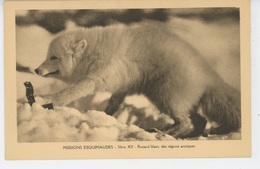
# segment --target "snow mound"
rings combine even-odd
[[[103,112],[96,111],[92,110],[85,113],[80,113],[77,109],[65,107],[57,107],[53,110],[44,109],[39,103],[35,103],[31,106],[27,103],[23,104],[19,103],[17,104],[17,108],[18,138],[18,142],[65,142],[88,141],[139,141],[143,140],[147,141],[152,140],[152,141],[161,140],[176,140],[172,137],[161,133],[150,133],[134,125],[129,126],[125,124],[120,123],[113,117],[108,115]]]

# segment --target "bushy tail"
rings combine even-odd
[[[214,122],[218,124],[217,125],[216,127],[212,127],[210,131],[211,134],[224,134],[235,131],[239,130],[241,126],[241,99],[240,92],[232,87],[226,84],[225,85],[219,86],[212,88],[208,88],[202,97],[200,103],[203,113],[207,118],[210,122]]]

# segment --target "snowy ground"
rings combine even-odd
[[[43,142],[66,141],[115,141],[138,140],[175,140],[173,137],[159,133],[147,133],[144,129],[154,128],[161,129],[166,126],[175,123],[167,116],[159,113],[157,109],[152,105],[143,97],[139,96],[135,96],[127,98],[117,113],[112,117],[107,115],[103,112],[107,104],[110,94],[108,93],[98,93],[95,95],[84,98],[69,105],[69,107],[56,107],[52,110],[43,109],[40,104],[36,102],[31,108],[25,101],[25,91],[24,82],[29,81],[33,84],[35,91],[35,95],[40,95],[57,92],[67,86],[64,83],[54,79],[40,77],[32,73],[27,73],[17,72],[17,105],[18,139],[21,142]],[[17,44],[17,62],[22,65],[29,67],[32,71],[39,66],[46,56],[48,45],[51,40],[55,35],[49,33],[41,27],[35,26],[23,27],[17,26],[16,30]],[[225,49],[220,51],[222,56],[234,49],[239,50],[237,47],[236,34],[238,30],[234,26],[233,30],[225,29],[223,37],[216,34],[221,32],[216,26],[214,35],[217,39],[217,44],[212,40],[212,48],[204,51],[210,53],[209,50],[214,51],[218,51],[214,46],[219,46]],[[235,87],[239,88],[240,84],[238,83],[239,79],[237,76],[228,76],[239,69],[239,62],[234,62],[234,57],[228,62],[222,57],[219,62],[215,62],[214,58],[214,54],[211,54],[216,68],[225,75],[226,79],[230,80],[230,84],[234,84]],[[240,133],[232,133],[222,136],[213,136],[193,138],[194,139],[240,139]],[[188,23],[178,20],[175,21],[181,24],[174,27],[179,29],[180,34],[184,30],[192,31],[181,27]],[[186,39],[193,41],[194,44],[197,44],[197,48],[202,49],[205,47],[202,43],[196,43],[196,39],[189,38],[186,33]],[[199,32],[202,27],[192,29],[196,36],[200,36]],[[231,64],[238,67],[237,69],[226,69]],[[200,38],[203,43],[208,43],[207,39]],[[227,40],[221,42],[221,37]],[[231,51],[233,55],[239,53]],[[201,26],[197,22],[195,25]],[[207,31],[212,30],[210,27]],[[228,45],[225,43],[231,43]]]
[[[127,98],[119,111],[112,117],[102,112],[105,108],[110,95],[109,93],[98,93],[95,95],[84,98],[69,105],[71,107],[54,107],[54,110],[43,109],[41,105],[44,101],[40,98],[36,97],[36,103],[31,107],[26,101],[25,96],[25,88],[22,83],[29,80],[33,84],[35,91],[35,96],[52,92],[49,91],[56,91],[65,86],[63,83],[52,79],[45,79],[32,74],[19,72],[17,75],[18,83],[17,87],[18,95],[17,111],[18,131],[18,141],[23,142],[33,142],[76,141],[109,141],[160,140],[175,140],[173,137],[159,133],[149,133],[143,130],[155,127],[161,130],[166,124],[171,124],[174,122],[170,118],[163,114],[160,114],[155,107],[150,104],[147,100],[139,96],[134,96]]]

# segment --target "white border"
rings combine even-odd
[[[255,169],[259,168],[260,150],[260,134],[259,130],[260,126],[260,75],[260,30],[260,11],[259,13],[260,5],[260,0],[251,0],[251,17],[252,33],[251,37],[252,51],[251,64],[252,62],[252,158],[237,158],[233,159],[229,158],[205,159],[159,159],[161,160],[154,159],[148,160],[150,159],[142,160],[144,159],[120,160],[62,160],[28,161],[4,161],[4,156],[4,104],[3,73],[0,74],[1,83],[0,84],[1,99],[0,106],[1,107],[0,114],[1,114],[0,121],[0,168],[5,169],[25,168],[32,169],[48,168],[50,169],[59,167],[65,169],[70,168],[98,168],[117,169],[122,168],[126,169],[131,168],[147,168],[151,169],[166,168],[176,168],[180,169],[185,168],[202,169],[200,168],[223,169],[231,169],[236,168],[247,169],[245,168]],[[0,63],[3,71],[4,62],[3,51],[3,1],[1,0],[0,11],[0,40],[0,57],[1,55]]]

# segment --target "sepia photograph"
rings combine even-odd
[[[241,116],[240,89],[240,73],[239,8],[221,8],[201,9],[137,9],[95,10],[61,10],[57,11],[45,10],[16,11],[17,86],[18,142],[85,141],[122,141],[145,140],[203,139],[240,139]],[[43,108],[43,104],[52,104],[51,108]],[[26,82],[31,83],[29,87],[24,86]]]
[[[13,102],[13,122],[6,124],[13,127],[12,137],[7,137],[18,146],[26,146],[41,144],[46,145],[50,144],[61,151],[92,151],[139,151],[152,151],[152,155],[137,157],[178,157],[178,154],[166,154],[175,149],[184,153],[180,157],[196,157],[193,153],[186,155],[187,150],[194,151],[203,147],[224,144],[238,146],[250,140],[248,117],[250,108],[245,98],[249,96],[243,86],[249,83],[244,74],[248,75],[247,63],[242,61],[249,61],[250,55],[246,56],[244,50],[246,46],[241,44],[242,26],[241,18],[244,14],[239,6],[209,7],[138,7],[104,8],[63,8],[13,8],[14,23],[13,28],[15,50],[12,69],[14,74],[16,107]],[[165,156],[156,155],[156,150],[162,153],[163,149],[167,149]],[[107,157],[120,157],[115,152],[113,156],[103,155]],[[247,155],[251,151],[247,149],[242,155]],[[235,150],[227,156],[236,156]],[[217,153],[209,156],[226,156]],[[129,158],[136,158],[131,155],[125,155]],[[227,151],[233,147],[222,148]],[[92,157],[102,158],[99,154]],[[42,157],[36,155],[36,160]]]

